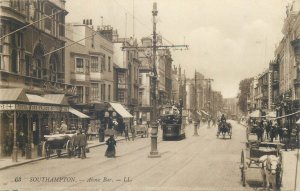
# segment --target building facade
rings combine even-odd
[[[16,144],[16,139],[24,134],[27,145],[26,150],[26,158],[41,156],[41,143],[47,125],[52,131],[61,120],[67,121],[68,111],[67,102],[63,103],[56,103],[45,97],[46,95],[55,94],[60,94],[63,96],[74,96],[77,90],[70,84],[65,81],[65,60],[64,49],[58,49],[65,46],[64,35],[65,37],[65,17],[68,13],[65,9],[65,1],[61,0],[30,0],[26,1],[0,1],[0,34],[1,38],[0,43],[0,73],[1,103],[0,146],[0,156],[7,156],[12,155],[15,162],[19,153]],[[14,31],[26,25],[28,26],[14,33]]]

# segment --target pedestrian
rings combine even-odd
[[[92,129],[91,124],[88,124],[87,137],[88,140],[92,140]]]
[[[72,137],[73,147],[74,153],[74,157],[78,157],[79,159],[81,152],[79,148],[79,137],[80,131],[78,130],[76,130],[76,134]]]
[[[86,136],[83,131],[84,130],[80,130],[80,132],[78,136],[77,134],[78,140],[78,145],[80,153],[78,156],[78,158],[81,157],[81,159],[87,158],[86,157],[86,152],[87,140]]]
[[[26,143],[26,139],[23,132],[21,131],[18,138],[18,144],[19,148],[21,151],[22,157],[25,156],[25,151]]]
[[[132,141],[134,141],[135,137],[135,126],[132,126],[130,127],[132,136]]]
[[[125,140],[128,141],[126,140],[130,141],[130,139],[128,131],[128,126],[126,126],[124,132],[125,130]]]
[[[60,132],[61,133],[66,133],[68,129],[68,128],[65,122],[63,121],[61,121]]]
[[[115,148],[116,144],[116,142],[114,138],[114,135],[110,135],[110,138],[106,141],[106,145],[108,145],[107,150],[106,148],[105,156],[109,158],[114,157],[115,157],[116,152]]]

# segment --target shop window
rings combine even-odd
[[[84,73],[84,59],[82,58],[75,58],[75,69],[76,73]]]

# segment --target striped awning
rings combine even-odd
[[[90,118],[90,117],[79,111],[71,107],[69,107],[69,112],[75,115],[80,118]]]
[[[111,102],[109,103],[116,112],[124,118],[133,118],[133,116],[119,103],[113,103]]]

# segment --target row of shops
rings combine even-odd
[[[68,98],[63,94],[55,94],[35,95],[26,93],[25,89],[19,88],[2,88],[0,91],[0,157],[12,157],[12,160],[16,162],[18,157],[21,155],[20,146],[25,143],[25,157],[28,159],[42,156],[42,144],[44,140],[44,135],[54,133],[61,127],[62,123],[67,125],[67,129],[87,129],[89,125],[93,126],[93,130],[97,131],[101,126],[105,128],[105,125],[100,123],[105,123],[107,122],[106,118],[117,115],[124,118],[130,118],[134,117],[119,103],[108,103],[109,107],[101,108],[100,112],[96,115],[91,116],[71,107],[68,103]]]

